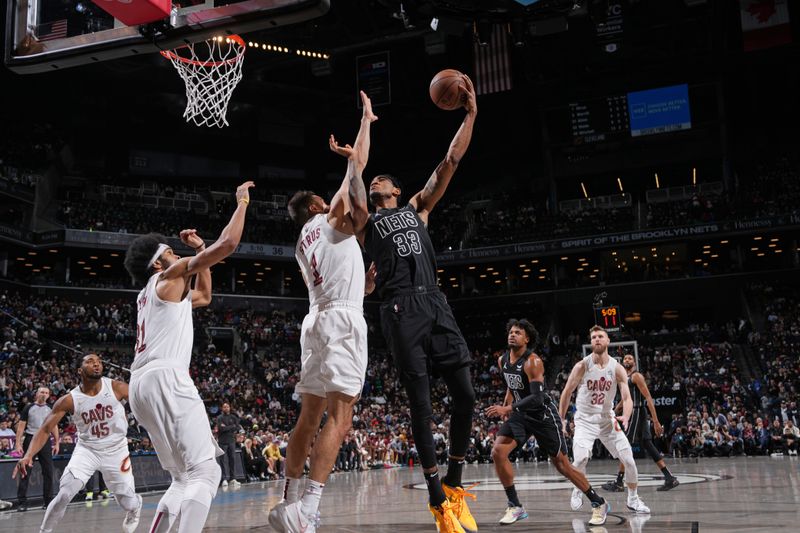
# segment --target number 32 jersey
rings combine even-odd
[[[365,285],[365,267],[360,247],[355,236],[338,231],[331,226],[325,214],[318,214],[310,219],[302,229],[294,252],[309,293],[310,307],[322,306],[331,302],[349,302],[360,308],[363,304]]]
[[[77,429],[79,437],[79,444],[96,451],[103,451],[116,449],[127,445],[127,433],[128,425],[123,404],[117,399],[113,390],[111,378],[103,377],[101,390],[96,396],[89,396],[83,393],[79,386],[70,391],[73,400],[74,412],[72,419]]]
[[[593,362],[593,356],[590,355],[583,359],[584,368],[584,375],[580,384],[576,401],[577,411],[585,415],[602,415],[609,418],[613,417],[613,404],[617,391],[616,369],[618,364],[614,358],[609,358],[609,362],[604,369]]]
[[[365,229],[365,248],[367,253],[377,266],[376,287],[381,297],[389,297],[395,290],[409,289],[417,287],[433,287],[437,286],[435,252],[427,229],[415,209],[410,203],[401,208],[381,209],[370,217]]]

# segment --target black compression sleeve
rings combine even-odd
[[[517,411],[522,411],[532,409],[536,409],[542,407],[544,403],[545,397],[543,382],[531,381],[530,384],[530,395],[512,404],[512,408]]]

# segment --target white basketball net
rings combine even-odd
[[[227,108],[233,91],[242,77],[243,58],[246,46],[243,40],[237,35],[226,37],[218,37],[192,44],[170,51],[161,51],[162,55],[170,60],[184,82],[186,89],[187,105],[183,115],[187,122],[193,122],[198,126],[221,127],[229,125],[226,119]]]

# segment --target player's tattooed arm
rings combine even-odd
[[[417,211],[423,221],[427,224],[429,214],[444,194],[456,169],[467,150],[471,141],[474,123],[477,113],[477,106],[473,84],[469,77],[464,75],[463,83],[459,86],[467,113],[461,125],[452,140],[444,159],[439,163],[422,190],[413,196],[409,202]]]

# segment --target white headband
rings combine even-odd
[[[153,266],[154,262],[159,259],[159,258],[166,250],[170,248],[170,246],[164,243],[160,243],[156,251],[148,263],[147,267],[149,268]]]

